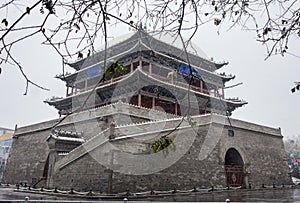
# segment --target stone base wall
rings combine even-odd
[[[48,182],[52,188],[68,189],[73,188],[80,191],[86,191],[90,190],[107,193],[115,193],[128,191],[133,192],[156,190],[189,189],[195,187],[203,188],[218,187],[226,187],[225,158],[226,152],[232,148],[238,151],[242,158],[246,172],[245,185],[251,183],[252,187],[261,187],[262,184],[271,185],[291,184],[287,163],[280,130],[233,119],[229,122],[226,117],[213,115],[195,116],[192,120],[195,126],[191,127],[189,123],[174,116],[156,113],[162,117],[160,121],[150,121],[149,110],[119,103],[99,109],[89,120],[90,112],[83,112],[75,117],[70,116],[56,128],[64,130],[82,132],[86,142],[72,151],[67,156],[59,156],[55,163],[50,163],[53,167],[51,178]],[[11,151],[4,176],[5,181],[13,184],[23,182],[34,183],[43,177],[49,150],[46,140],[51,132],[51,128],[57,120],[54,120],[17,129],[15,133]],[[160,152],[154,155],[149,144],[165,135],[171,137],[176,147],[175,151],[169,149],[167,154]],[[109,139],[110,130],[108,129],[111,122],[116,123],[114,139]],[[133,121],[146,123],[132,124]]]
[[[33,184],[43,178],[43,175],[49,151],[46,139],[50,135],[52,128],[60,119],[55,119],[48,121],[39,123],[19,128],[15,131],[11,151],[6,166],[4,174],[4,181],[13,184],[24,182],[29,184]],[[149,116],[149,110],[142,107],[138,107],[124,103],[119,102],[114,104],[98,108],[93,111],[86,111],[70,116],[57,126],[56,129],[75,132],[83,132],[84,139],[88,140],[109,127],[110,123],[113,122],[117,125],[129,124],[135,122],[142,122],[151,120]],[[157,117],[168,118],[176,117],[175,115],[167,114],[157,111],[152,111]]]
[[[133,169],[132,176],[130,173],[130,164],[123,167],[129,167],[126,175],[123,170],[118,169],[110,170],[99,161],[97,154],[103,154],[105,146],[100,147],[62,168],[57,170],[53,183],[53,187],[64,187],[61,189],[70,189],[71,187],[77,190],[83,190],[87,191],[91,189],[100,192],[108,192],[110,181],[112,184],[112,192],[124,192],[128,191],[132,192],[156,190],[170,190],[175,188],[182,189],[191,189],[194,187],[207,187],[213,185],[220,187],[226,185],[223,165],[219,165],[217,150],[210,154],[208,158],[204,160],[199,160],[199,150],[203,142],[209,126],[203,126],[199,131],[199,136],[197,136],[189,149],[173,164],[160,171],[153,171],[153,173],[142,175],[135,175]],[[157,161],[143,167],[149,167],[149,172],[152,168],[159,167],[163,162],[167,162],[174,158],[174,154],[179,153],[184,150],[184,146],[180,146],[181,142],[175,143],[176,147],[175,151],[170,150],[168,155],[164,155],[161,151],[158,155]],[[114,146],[118,146],[123,151],[134,151],[139,146],[136,141],[126,139],[115,143],[111,142]],[[116,152],[113,161],[117,167],[122,160],[122,152]],[[192,133],[191,130],[183,130],[179,136],[184,136],[187,134]],[[139,162],[134,163],[134,160],[126,160],[133,163],[132,167],[139,167]],[[153,152],[149,151],[141,155],[149,156]],[[111,178],[108,177],[112,174]]]
[[[158,153],[156,157],[157,161],[146,164],[138,157],[141,156],[146,159],[153,154],[149,146],[152,142],[154,138],[158,139],[161,135],[148,135],[148,139],[140,140],[136,138],[129,138],[116,140],[112,140],[103,145],[97,147],[79,158],[72,161],[66,157],[62,159],[68,160],[68,163],[57,169],[54,176],[53,187],[59,187],[66,190],[72,188],[86,191],[90,190],[107,193],[108,192],[116,193],[129,191],[135,192],[155,190],[190,189],[194,187],[202,188],[219,187],[227,187],[225,168],[224,166],[226,152],[231,148],[236,149],[240,154],[243,160],[246,172],[245,187],[250,184],[254,187],[260,188],[262,184],[269,185],[291,184],[280,130],[231,119],[232,126],[224,118],[216,116],[217,120],[212,119],[209,115],[205,117],[193,118],[200,125],[197,127],[180,129],[170,134],[176,146],[176,151],[171,151],[165,156],[162,152]],[[176,160],[160,170],[154,170],[150,173],[141,175],[137,173],[141,172],[135,169],[143,165],[145,168],[144,172],[151,171],[151,168],[158,168],[173,159]],[[108,144],[113,144],[115,153],[111,161],[114,166],[107,166],[106,160],[110,158]],[[168,120],[165,125],[165,129],[177,125],[179,120]],[[185,138],[190,139],[191,135],[195,135],[190,147],[185,144]],[[128,153],[136,155],[136,160],[133,160],[125,154]],[[228,133],[228,130],[234,130],[234,136]],[[126,131],[130,136],[130,125]],[[138,127],[142,128],[147,128],[145,124]],[[180,158],[175,156],[181,153]]]

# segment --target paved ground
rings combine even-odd
[[[184,201],[193,202],[225,202],[226,199],[230,199],[232,203],[233,202],[300,202],[300,188],[294,189],[270,189],[266,190],[246,191],[236,191],[216,192],[204,194],[194,193],[190,195],[173,195],[165,197],[145,198],[146,199],[136,201],[136,203],[141,202],[153,201],[154,202],[186,202]],[[18,192],[13,191],[14,188],[0,188],[0,200],[24,200],[27,195],[31,200],[81,200],[79,199],[53,196],[37,194]],[[121,202],[112,200],[108,202]]]
[[[230,199],[231,202],[300,202],[300,189],[277,189],[275,190],[268,190],[246,191],[238,191],[220,192],[216,192],[208,194],[200,195],[180,196],[173,198],[173,201],[181,201],[204,202],[225,202],[226,199]]]

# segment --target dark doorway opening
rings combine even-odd
[[[231,148],[226,152],[225,159],[225,166],[226,178],[227,186],[236,187],[240,186],[244,186],[245,171],[244,164],[243,160],[240,154],[236,149],[232,148]]]

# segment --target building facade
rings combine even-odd
[[[12,143],[12,139],[13,133],[14,132],[12,129],[4,128],[0,128],[0,177],[1,183],[3,180],[3,175],[6,164]]]
[[[168,44],[166,35],[152,36],[141,29],[120,40],[115,40],[106,51],[101,51],[90,57],[68,64],[76,71],[71,74],[56,76],[67,84],[66,98],[55,97],[45,102],[57,109],[60,115],[66,117],[16,129],[14,140],[5,175],[5,181],[13,183],[26,182],[36,186],[57,187],[62,189],[91,190],[108,193],[130,191],[165,190],[174,188],[183,189],[190,189],[194,187],[209,187],[242,186],[268,184],[291,184],[280,129],[272,128],[234,119],[229,116],[235,109],[248,103],[237,98],[226,98],[224,91],[226,82],[233,80],[234,76],[216,73],[218,69],[228,63],[217,63],[199,56],[199,51],[190,44],[188,52],[182,51],[179,44]],[[153,149],[154,142],[166,146],[154,154]]]
[[[8,133],[12,133],[15,131],[13,130],[8,128],[0,127],[0,135],[6,134]]]

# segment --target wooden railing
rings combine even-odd
[[[148,74],[152,77],[167,83],[186,88],[190,87],[188,86],[190,85],[186,82],[179,81],[177,78],[169,79],[166,77],[161,76],[153,73],[146,72],[142,70],[144,73]],[[119,77],[110,79],[100,83],[99,85],[98,83],[98,87],[115,82],[120,80],[127,76],[129,74],[127,74]],[[210,94],[209,90],[203,89],[203,88],[192,85],[191,84],[190,89],[204,94],[210,95]],[[72,91],[74,92],[67,95],[69,96],[76,95],[76,94],[91,90],[95,87],[93,86],[88,86],[90,87],[83,88],[78,91]]]
[[[177,86],[184,87],[184,88],[188,88],[189,86],[189,84],[184,82],[182,82],[176,79],[177,78],[169,79],[168,78],[158,75],[152,73],[151,75],[150,73],[151,77],[152,77],[168,83],[173,84]],[[209,95],[210,94],[208,90],[202,88],[202,89],[199,87],[191,85],[190,88],[191,89],[195,91]]]

